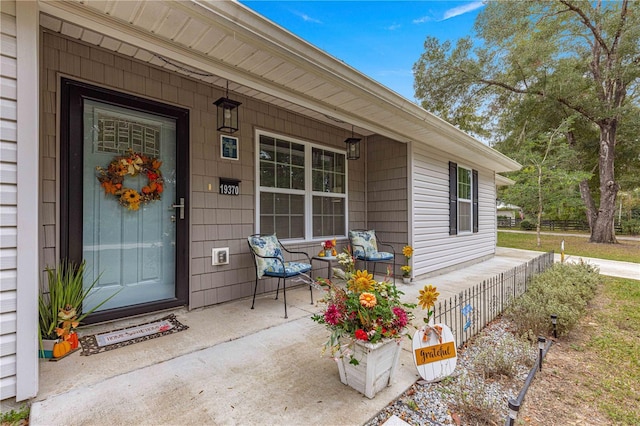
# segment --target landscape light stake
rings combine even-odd
[[[508,403],[509,412],[506,424],[508,426],[512,426],[514,425],[517,418],[520,407],[520,403],[515,399],[509,398]]]
[[[553,333],[554,339],[557,339],[557,315],[555,314],[551,314],[551,320],[553,327]]]
[[[517,399],[508,399],[508,414],[505,420],[505,426],[513,426],[518,415],[519,410],[529,387],[531,384],[537,372],[542,370],[542,360],[545,353],[546,339],[542,336],[538,337],[539,352],[539,360],[538,365],[534,364],[531,368],[523,386],[519,393]],[[552,346],[554,340],[550,340],[547,350]]]
[[[546,339],[545,337],[540,336],[538,337],[539,357],[539,371],[543,371],[542,370],[543,352],[545,347]]]

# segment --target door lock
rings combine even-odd
[[[184,198],[179,198],[179,200],[180,204],[173,204],[170,209],[173,209],[178,208],[179,210],[179,217],[180,219],[184,219],[184,206],[185,208]]]

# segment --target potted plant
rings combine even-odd
[[[375,281],[372,274],[365,270],[354,270],[355,261],[349,252],[344,252],[336,256],[338,262],[344,269],[334,268],[334,281],[319,279],[326,293],[320,302],[326,305],[322,312],[312,316],[312,320],[325,325],[330,332],[330,336],[323,350],[329,349],[332,356],[338,364],[341,381],[371,398],[392,381],[399,358],[400,348],[399,340],[407,334],[406,329],[413,316],[411,310],[417,305],[400,302],[401,292],[391,283],[388,276],[381,282]]]
[[[405,258],[405,265],[401,267],[402,274],[404,283],[408,285],[411,281],[411,272],[412,268],[409,264],[409,260],[410,260],[413,254],[413,249],[410,245],[406,245],[403,249],[402,252]]]
[[[83,277],[86,264],[84,260],[78,265],[68,260],[60,262],[55,269],[47,267],[48,292],[41,288],[39,299],[39,323],[40,357],[45,358],[55,357],[63,355],[73,348],[77,348],[78,342],[75,330],[84,318],[93,312],[117,294],[117,292],[87,311],[82,311],[82,303],[99,280],[99,276],[87,289],[83,285]]]
[[[318,254],[319,257],[333,257],[337,255],[336,245],[338,241],[334,238],[335,239],[323,241],[321,244],[322,248],[322,249]]]

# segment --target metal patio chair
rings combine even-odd
[[[375,230],[367,230],[357,229],[349,231],[349,239],[352,252],[354,259],[363,261],[367,270],[370,262],[375,264],[373,273],[375,277],[375,270],[377,262],[393,264],[392,274],[395,285],[395,251],[392,245],[383,243],[376,237]],[[379,251],[379,247],[388,247],[390,252]]]
[[[254,234],[248,237],[248,245],[253,256],[256,275],[252,304],[251,309],[254,309],[258,280],[264,277],[271,277],[278,278],[278,284],[275,298],[277,301],[279,293],[280,281],[283,280],[283,293],[285,313],[285,318],[288,318],[286,300],[286,284],[287,278],[300,277],[310,286],[311,300],[311,304],[313,304],[313,297],[312,280],[306,273],[312,269],[311,259],[306,252],[289,250],[284,247],[275,234],[268,235],[260,234]],[[302,255],[307,258],[308,263],[285,260],[285,254],[292,255]]]

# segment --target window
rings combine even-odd
[[[259,233],[276,233],[280,239],[312,239],[346,235],[346,160],[345,153],[307,143],[258,131],[258,152],[259,164],[258,191]]]
[[[458,166],[456,163],[449,162],[449,206],[450,235],[455,235],[459,233],[478,232],[478,171]]]
[[[471,170],[460,167],[459,166],[457,171],[458,179],[458,232],[471,232],[471,211],[472,213],[471,204],[472,203],[471,196]]]

